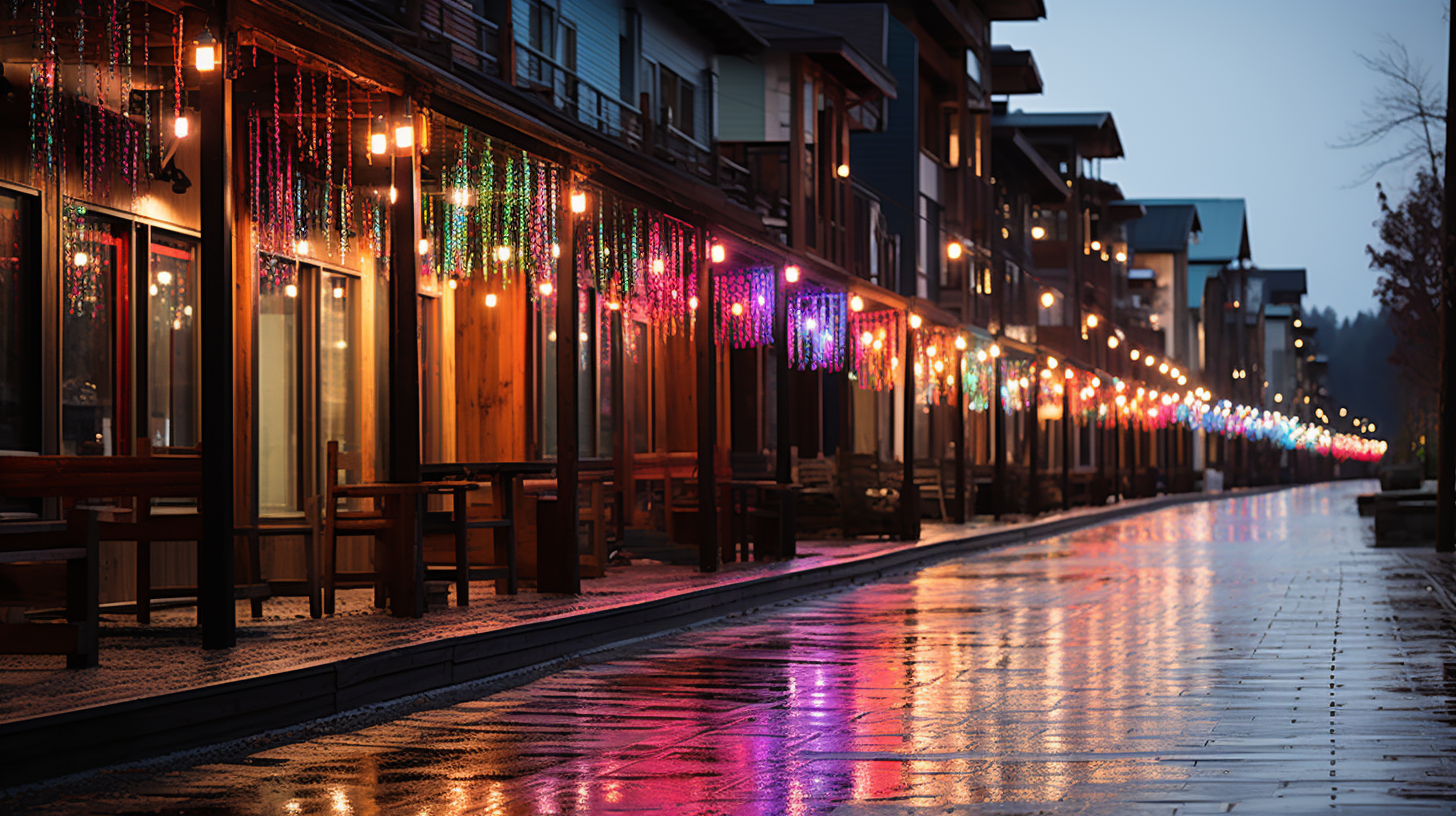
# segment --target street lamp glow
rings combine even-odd
[[[1040,298],[1040,302],[1043,308],[1049,308],[1055,304],[1055,296],[1050,292],[1044,292]]]
[[[723,263],[726,257],[726,250],[722,244],[715,243],[711,246],[710,253],[710,258],[712,263]]]
[[[1099,322],[1097,315],[1093,314],[1089,314],[1086,319],[1086,324],[1089,329],[1094,329],[1098,326]]]
[[[1032,227],[1031,234],[1034,240],[1040,240],[1044,238],[1046,234],[1045,228],[1039,225]]]
[[[917,314],[912,314],[909,318],[909,324],[911,329],[919,329],[923,323],[921,316]]]
[[[795,283],[799,281],[801,273],[800,268],[796,265],[790,265],[785,268],[784,274],[786,282],[791,283]]]
[[[957,260],[963,255],[963,247],[959,241],[952,241],[947,243],[946,248],[947,258],[951,260]]]
[[[1115,335],[1110,335],[1107,339],[1107,345],[1109,349],[1116,349],[1120,343],[1119,338]]]
[[[410,124],[403,124],[395,127],[395,139],[396,147],[400,149],[407,149],[412,147],[414,143],[414,127]]]

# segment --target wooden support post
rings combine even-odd
[[[698,305],[695,324],[695,355],[697,380],[698,494],[698,525],[699,569],[705,573],[716,572],[720,565],[717,482],[716,477],[717,410],[717,374],[714,323],[713,279],[714,263],[702,264],[697,280]],[[698,238],[701,248],[700,257],[711,259],[711,244],[705,225],[700,222],[698,226]]]
[[[995,415],[992,441],[994,454],[992,496],[992,509],[994,518],[999,519],[1005,512],[1007,464],[1006,459],[1006,427],[1007,413],[1005,401],[1003,397],[1003,377],[1002,368],[999,357],[992,358],[994,411]]]
[[[1040,372],[1033,366],[1030,389],[1030,405],[1026,416],[1028,456],[1028,514],[1034,517],[1040,512],[1039,480],[1040,424],[1038,409],[1040,394]]]
[[[201,501],[203,540],[197,544],[198,610],[204,649],[231,648],[236,642],[234,587],[234,445],[233,410],[234,364],[232,193],[232,80],[228,77],[229,61],[238,55],[225,53],[223,64],[201,75],[200,116],[200,218],[202,241],[200,304],[200,355],[202,376],[200,392],[202,471]],[[208,24],[225,44],[229,38],[225,1],[216,3]]]
[[[624,317],[622,310],[618,309],[611,312],[611,399],[613,422],[613,441],[615,493],[618,498],[614,520],[614,529],[617,547],[623,546],[632,495],[631,484],[632,436],[628,433],[626,371],[625,342],[631,329],[630,319]]]
[[[967,498],[966,457],[967,437],[966,427],[967,421],[967,402],[964,387],[964,370],[966,350],[958,348],[955,361],[955,405],[952,414],[955,418],[956,426],[952,435],[955,446],[955,502],[951,520],[964,525],[967,519]]]
[[[1061,491],[1062,495],[1061,504],[1063,510],[1068,510],[1070,506],[1070,470],[1072,435],[1072,418],[1070,412],[1070,402],[1069,395],[1070,383],[1064,376],[1062,385],[1061,416]]]
[[[419,240],[427,237],[420,234],[419,175],[413,148],[396,153],[392,162],[392,179],[397,195],[391,214],[390,277],[390,317],[388,421],[389,479],[395,482],[418,482],[420,478],[421,446],[420,441],[420,400],[418,308]],[[413,117],[413,102],[404,96],[391,99],[391,114],[398,123]]]
[[[580,594],[580,558],[578,550],[579,410],[578,367],[579,345],[578,305],[579,291],[576,245],[588,215],[571,212],[570,197],[576,186],[576,176],[569,165],[563,174],[568,182],[558,204],[558,223],[565,226],[559,232],[560,253],[557,262],[556,302],[556,373],[557,500],[560,523],[549,538],[544,535],[538,543],[538,589],[543,592]]]
[[[920,510],[918,489],[914,480],[914,460],[915,443],[914,436],[916,404],[916,381],[914,366],[919,331],[907,324],[906,341],[901,366],[902,376],[903,438],[902,453],[903,463],[901,493],[901,539],[909,541],[918,540],[920,535]]]
[[[792,414],[792,389],[788,349],[788,280],[781,274],[776,276],[773,339],[775,351],[775,375],[776,389],[774,410],[776,417],[776,481],[783,486],[793,482],[792,468],[793,425]],[[793,515],[795,498],[786,491],[781,491],[780,543],[783,557],[794,557],[796,553],[796,527]]]

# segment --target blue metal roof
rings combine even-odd
[[[1142,252],[1171,253],[1182,252],[1189,249],[1191,234],[1201,229],[1196,206],[1190,205],[1159,205],[1145,206],[1146,214],[1127,223],[1128,245],[1135,253]]]
[[[1264,317],[1287,318],[1292,316],[1292,306],[1281,304],[1270,304],[1265,306]]]
[[[1189,307],[1194,309],[1201,308],[1206,282],[1211,277],[1217,277],[1223,267],[1220,263],[1190,263],[1188,267],[1188,293]]]
[[[1196,243],[1189,246],[1189,261],[1228,263],[1250,257],[1245,201],[1241,198],[1162,199],[1136,199],[1145,206],[1164,205],[1193,205],[1197,207],[1199,219],[1203,228]]]

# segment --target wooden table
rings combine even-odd
[[[379,551],[385,563],[375,568],[385,577],[392,615],[399,617],[422,617],[424,610],[424,568],[421,524],[424,498],[428,495],[448,494],[463,502],[464,493],[480,489],[479,483],[463,481],[432,481],[415,483],[370,483],[342,485],[334,489],[334,498],[378,498],[384,501],[384,515],[393,521],[389,545]]]
[[[437,479],[459,479],[478,480],[489,477],[501,496],[501,520],[506,521],[507,594],[517,594],[517,534],[514,499],[516,483],[528,474],[544,475],[557,469],[554,461],[538,460],[531,461],[469,462],[434,463],[421,465],[421,475]],[[457,558],[465,558],[469,556],[461,548],[460,531],[493,525],[466,522],[462,528],[463,513],[457,513]],[[462,594],[457,582],[457,603]],[[455,500],[463,507],[463,496]],[[468,585],[463,592],[468,602]],[[441,484],[451,484],[448,480]]]
[[[729,491],[730,505],[730,527],[728,539],[724,543],[724,561],[738,560],[737,546],[739,541],[733,534],[735,520],[750,516],[750,494],[755,492],[764,493],[779,492],[778,530],[772,556],[776,558],[793,558],[796,554],[794,524],[792,503],[794,495],[802,489],[801,485],[781,482],[771,479],[752,479],[735,478],[718,480]],[[739,528],[744,534],[741,540],[746,544],[752,539],[751,531],[746,522]],[[755,546],[754,560],[764,560],[770,553],[762,552]],[[742,513],[738,511],[741,496]]]

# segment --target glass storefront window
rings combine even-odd
[[[29,199],[0,191],[0,451],[21,451],[39,454],[41,450],[41,413],[40,294],[32,237],[33,223]]]
[[[360,282],[349,276],[324,272],[319,274],[318,309],[318,326],[319,462],[325,462],[328,441],[337,441],[341,452],[360,452],[364,436],[361,420],[362,339],[361,335]],[[361,472],[351,471],[337,475],[340,481],[358,483],[364,478]]]
[[[147,415],[143,430],[155,447],[190,447],[198,444],[197,403],[197,283],[198,241],[153,233],[149,248],[147,319]]]
[[[299,480],[301,363],[300,336],[301,307],[297,271],[291,264],[280,262],[277,272],[260,287],[257,326],[257,430],[259,515],[264,517],[294,514],[301,511]]]
[[[63,258],[62,373],[62,419],[61,452],[65,455],[110,455],[123,452],[121,421],[116,408],[125,402],[118,399],[118,360],[126,357],[117,347],[118,337],[124,337],[124,313],[117,308],[118,293],[127,291],[131,236],[129,224],[112,219],[83,213],[68,219]]]

